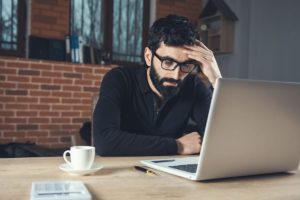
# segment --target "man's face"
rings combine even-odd
[[[150,77],[156,89],[161,93],[164,98],[170,98],[176,95],[180,90],[180,88],[182,84],[182,80],[178,80],[171,78],[162,77],[160,76],[155,68],[152,63],[150,70]],[[172,85],[169,85],[170,84]]]
[[[180,70],[180,67],[176,67],[173,71],[166,70],[161,67],[162,64],[161,59],[167,59],[173,60],[179,62],[185,62],[190,60],[185,54],[181,52],[185,49],[182,47],[175,47],[167,46],[162,43],[155,53],[156,55],[152,52],[150,68],[150,77],[154,86],[164,98],[169,98],[175,96],[180,90],[183,82],[189,73],[185,73]]]

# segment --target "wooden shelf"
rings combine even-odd
[[[207,17],[199,19],[198,24],[198,30],[200,34],[201,38],[201,39],[204,43],[209,48],[216,53],[229,53],[233,51],[234,26],[234,22],[231,21],[226,19],[221,16],[209,16],[211,17]]]
[[[198,30],[200,34],[202,41],[206,44],[208,48],[217,53],[229,53],[233,51],[234,31],[234,24],[238,19],[237,17],[224,0],[207,0],[206,4],[201,12],[198,22]]]

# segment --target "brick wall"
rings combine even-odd
[[[111,69],[112,66],[87,65],[82,65],[69,63],[31,60],[12,58],[0,58],[0,143],[17,142],[33,142],[39,145],[51,148],[63,148],[71,146],[71,136],[78,136],[79,130],[83,122],[91,120],[91,105],[92,97],[98,94],[98,89],[104,74]]]
[[[31,9],[31,35],[47,38],[58,39],[64,39],[65,35],[69,33],[69,0],[32,0]]]
[[[0,143],[17,142],[33,142],[40,145],[52,148],[65,148],[71,145],[71,136],[78,136],[79,129],[84,121],[90,121],[91,113],[91,98],[98,93],[99,85],[104,75],[111,67],[105,67],[97,65],[81,65],[61,62],[41,61],[24,59],[0,57]],[[40,37],[58,39],[64,39],[65,35],[69,33],[69,0],[31,0],[31,35]],[[177,14],[186,16],[195,23],[200,13],[201,7],[201,0],[157,0],[156,17],[157,18],[170,14]]]
[[[188,18],[192,21],[193,24],[196,24],[199,16],[202,9],[202,1],[200,0],[157,0],[156,6],[156,19],[160,18],[169,14],[175,14],[184,16]]]

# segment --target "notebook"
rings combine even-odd
[[[261,81],[232,79],[225,79],[223,78],[218,80],[213,95],[212,99],[201,150],[199,156],[186,156],[175,158],[155,160],[142,160],[141,163],[149,167],[189,179],[199,181],[204,180],[271,173],[291,171],[297,169],[299,165],[300,153],[300,83],[292,83]]]
[[[56,180],[58,181],[40,181],[32,182],[31,195],[31,200],[92,200],[91,195],[85,186],[83,182],[79,181],[62,181]]]

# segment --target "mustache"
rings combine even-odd
[[[167,82],[176,83],[178,86],[181,85],[182,81],[181,80],[177,80],[172,78],[162,78],[160,81],[160,83]]]

